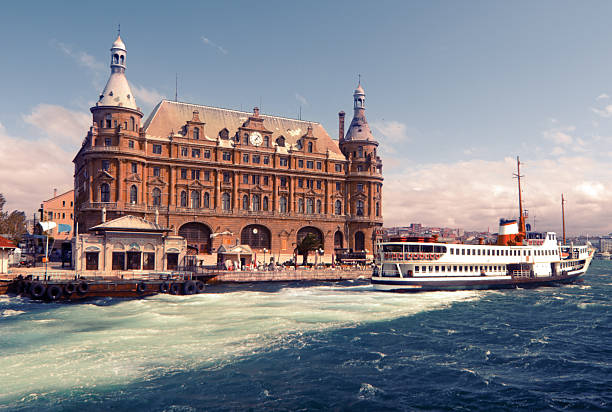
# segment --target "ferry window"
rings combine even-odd
[[[419,272],[420,268],[420,266],[415,266],[415,272]]]
[[[481,255],[481,251],[479,248],[477,251],[478,256],[479,255]]]
[[[450,253],[451,255],[454,254],[454,249],[452,248],[450,248]]]
[[[460,254],[465,255],[465,249],[461,249],[461,250],[462,253]]]
[[[474,271],[474,267],[472,266],[468,267],[471,268],[468,270],[473,271]]]
[[[435,266],[435,271],[437,272],[441,271],[439,269],[439,266]]]
[[[433,266],[429,266],[429,272],[433,272]]]
[[[453,266],[453,271],[457,272],[455,271],[457,271],[457,266]]]
[[[462,272],[463,270],[463,266],[459,266],[459,272]]]
[[[491,250],[487,250],[487,255],[491,255]]]
[[[447,268],[445,266],[441,266],[441,271],[444,272],[445,272],[445,268]]]
[[[432,253],[434,252],[434,248],[433,245],[422,245],[421,247],[421,251],[424,253]]]

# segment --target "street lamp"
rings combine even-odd
[[[264,255],[264,268],[266,264],[266,253],[269,251],[265,248],[263,249]]]

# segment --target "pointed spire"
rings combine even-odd
[[[375,141],[368,124],[365,115],[365,92],[360,82],[361,80],[361,75],[359,75],[359,82],[353,94],[354,102],[354,115],[345,137],[343,141],[348,141],[352,140],[355,141],[360,140]]]
[[[127,80],[125,76],[127,51],[125,45],[120,36],[120,27],[119,25],[117,38],[113,43],[111,47],[111,63],[110,61],[111,74],[107,83],[103,91],[100,96],[97,106],[118,106],[138,110],[135,100]]]

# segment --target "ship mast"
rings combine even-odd
[[[520,173],[520,161],[517,155],[517,173],[513,176],[517,177],[518,181],[519,206],[519,233],[525,236],[526,232],[524,216],[522,204],[521,181],[521,177],[524,177]]]
[[[562,193],[561,197],[562,213],[562,222],[563,236],[563,240],[562,244],[565,245],[566,243],[565,221],[564,216],[564,207],[565,201],[563,193]]]

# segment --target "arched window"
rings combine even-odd
[[[248,195],[244,195],[243,197],[242,208],[244,210],[248,210],[249,208],[249,199]]]
[[[335,202],[334,213],[337,215],[341,215],[342,213],[342,203],[340,200],[336,200]]]
[[[200,207],[200,192],[198,191],[192,191],[191,194],[191,208],[195,209],[199,209]]]
[[[207,192],[205,192],[203,196],[203,207],[206,208],[210,208],[210,194]]]
[[[111,128],[112,126],[112,115],[107,113],[105,117],[106,123],[105,127],[107,128]]]
[[[131,131],[135,131],[135,119],[134,117],[130,117],[130,129]]]
[[[264,195],[263,200],[262,208],[264,211],[268,211],[269,206],[268,203],[268,197]]]
[[[311,153],[313,152],[313,144],[314,143],[310,142],[308,144],[308,152]]]
[[[124,62],[125,56],[121,55],[120,58],[120,63],[123,64],[124,64]]]
[[[110,202],[110,188],[109,184],[105,183],[103,183],[100,187],[100,201],[103,202]]]
[[[358,230],[355,234],[355,242],[354,247],[355,251],[361,251],[365,250],[365,237],[363,232],[359,231]]]
[[[357,216],[363,216],[364,214],[364,202],[361,200],[357,200],[356,205],[356,212]]]
[[[334,246],[336,249],[340,249],[343,248],[343,235],[341,231],[336,231],[334,235]]]
[[[281,196],[280,200],[279,209],[280,213],[287,213],[287,199],[285,196]]]
[[[269,136],[264,136],[263,143],[264,146],[267,147],[269,146]]]
[[[309,198],[308,198],[306,202],[306,213],[311,214],[315,213],[314,212],[314,203],[313,199]]]
[[[187,207],[187,193],[186,191],[182,191],[180,195],[180,206],[183,207]]]
[[[223,210],[231,210],[231,197],[229,193],[223,193],[222,198],[222,206]]]
[[[248,225],[242,230],[241,235],[241,243],[249,246],[254,249],[261,249],[265,248],[270,249],[271,245],[271,234],[269,229],[264,226],[260,225]]]
[[[209,227],[201,223],[195,222],[191,222],[185,224],[179,228],[178,234],[187,240],[188,250],[194,251],[196,253],[210,253],[211,249],[211,240],[210,236],[212,232]]]
[[[136,185],[132,185],[130,188],[130,203],[132,204],[136,204],[137,202],[138,190]]]
[[[363,147],[361,146],[359,146],[358,151],[358,157],[361,158],[363,157]]]
[[[114,54],[113,56],[113,60],[114,64],[118,64],[119,62],[119,56],[118,54]]]
[[[380,203],[378,202],[376,202],[376,216],[379,217],[380,215]]]
[[[252,197],[252,210],[255,211],[259,211],[260,209],[260,196],[256,194],[255,193]]]
[[[199,139],[199,132],[200,132],[199,128],[195,127],[197,128],[194,128],[193,133],[193,138],[197,140]]]
[[[298,201],[298,213],[304,213],[304,200],[300,198]]]
[[[153,201],[153,205],[156,206],[160,206],[161,204],[161,190],[158,188],[154,188],[152,192]]]
[[[321,214],[322,210],[322,205],[321,200],[317,200],[316,203],[316,212],[317,214]]]

